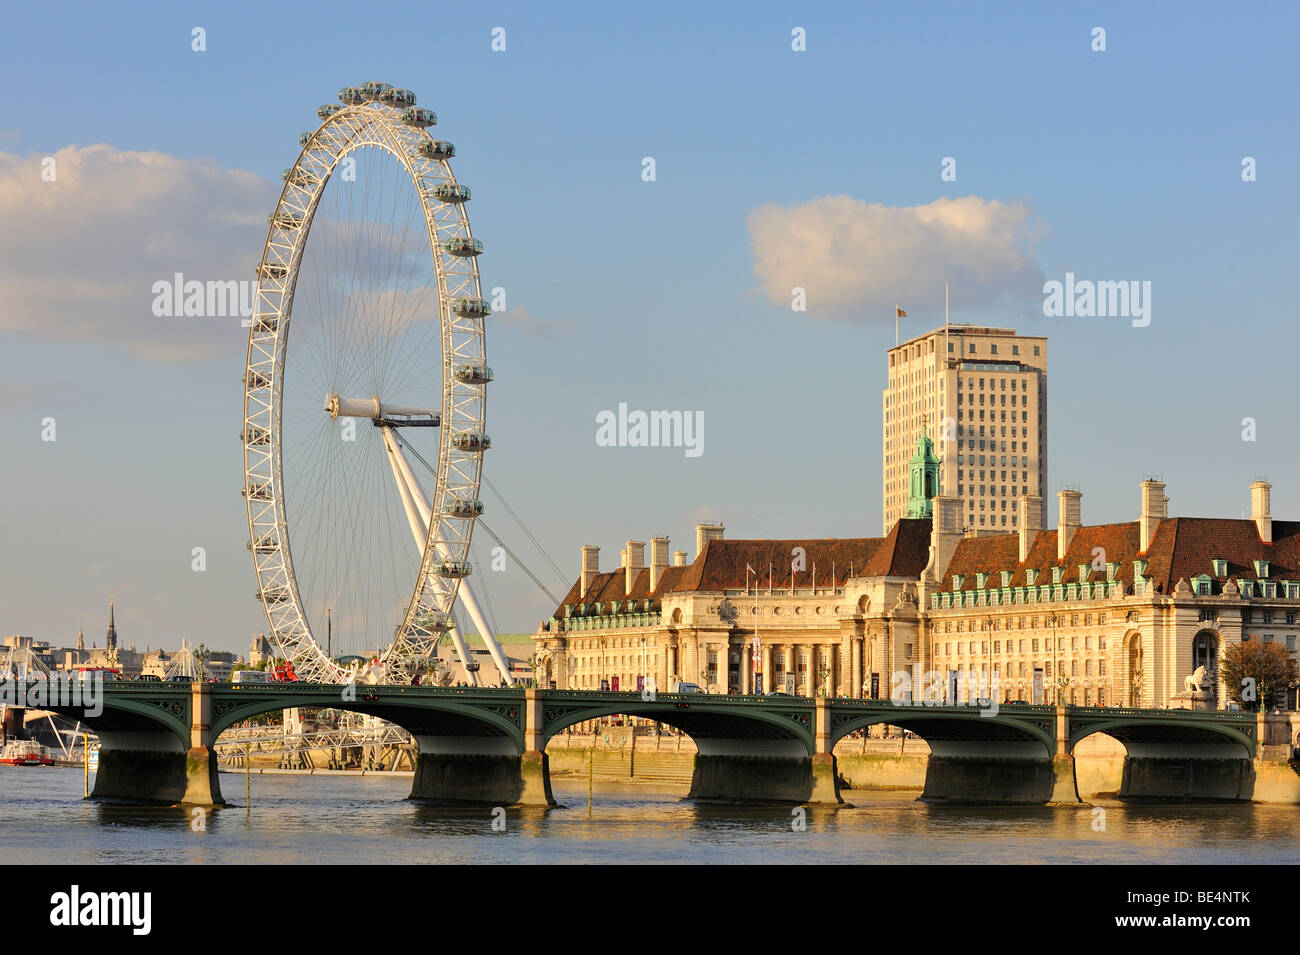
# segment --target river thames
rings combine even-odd
[[[190,811],[100,805],[83,800],[82,771],[65,768],[0,769],[0,861],[6,864],[239,863],[542,863],[698,864],[721,863],[1293,864],[1300,859],[1300,833],[1295,806],[1239,804],[1129,806],[1103,803],[1105,831],[1093,831],[1099,817],[1089,808],[1004,808],[940,807],[917,802],[915,792],[844,792],[853,808],[806,811],[806,830],[796,831],[792,810],[701,806],[682,801],[684,787],[595,783],[592,815],[587,814],[587,780],[555,776],[553,790],[564,809],[509,811],[494,830],[492,811],[425,807],[406,801],[410,777],[253,775],[251,811],[244,806],[244,780],[239,774],[222,774],[222,787],[232,806],[207,814],[205,831],[193,831]]]

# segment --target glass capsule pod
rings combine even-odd
[[[304,147],[309,143],[312,138],[313,134],[312,132],[304,132],[299,135],[298,142],[300,146]]]
[[[255,596],[261,601],[269,603],[281,603],[285,602],[290,598],[287,589],[283,588],[272,588],[267,590],[257,592]]]
[[[300,226],[302,222],[302,217],[292,213],[281,213],[268,216],[267,220],[269,225],[273,225],[283,229],[293,229]]]
[[[421,156],[434,160],[443,160],[451,158],[455,155],[455,147],[451,142],[436,140],[428,140],[420,144],[418,151]]]
[[[281,279],[288,275],[288,270],[286,266],[273,263],[267,263],[263,264],[259,264],[256,269],[257,273],[263,278]]]
[[[455,379],[463,384],[480,385],[485,384],[493,380],[494,376],[492,369],[484,364],[480,363],[458,365],[454,372]]]
[[[353,87],[346,87],[339,90],[338,97],[339,101],[346,105],[358,105],[365,101],[365,97],[360,89]]]
[[[477,256],[483,252],[483,245],[481,241],[465,237],[452,237],[443,241],[442,248],[449,254],[460,257]]]
[[[305,170],[299,167],[294,167],[296,168],[283,170],[281,176],[282,181],[298,186],[305,186],[315,183],[315,178]]]
[[[278,316],[271,314],[259,314],[254,317],[253,328],[260,333],[275,333],[278,329]]]
[[[246,543],[246,548],[251,550],[258,554],[268,554],[277,552],[279,549],[279,540],[270,534],[259,537],[255,542]]]
[[[461,432],[454,435],[452,439],[453,446],[462,452],[480,453],[490,448],[491,440],[488,435],[478,432]]]
[[[434,573],[441,577],[452,579],[464,579],[472,574],[472,564],[468,561],[443,560],[434,565]]]
[[[378,81],[369,81],[361,85],[360,90],[362,97],[366,100],[372,101],[380,99],[384,92],[392,88],[390,84]]]
[[[468,201],[471,197],[470,189],[462,184],[445,182],[435,187],[432,192],[433,196],[441,201],[448,203],[462,203]]]
[[[422,107],[411,107],[404,110],[401,114],[402,122],[409,126],[422,129],[435,125],[437,121],[436,115],[432,110]]]
[[[343,107],[337,104],[324,104],[318,108],[317,112],[318,118],[323,121],[327,120],[336,113],[340,111]]]
[[[479,516],[483,513],[484,507],[481,500],[453,498],[444,505],[444,513],[448,516],[462,518],[470,518]]]
[[[451,308],[454,313],[463,318],[484,318],[492,312],[488,302],[480,298],[458,298],[451,301]]]
[[[269,432],[267,429],[255,426],[249,426],[246,430],[243,436],[246,443],[253,445],[264,445],[269,444],[270,438]]]
[[[455,624],[452,614],[436,612],[426,612],[416,616],[415,621],[416,626],[433,633],[443,633],[453,628]]]
[[[245,494],[249,499],[261,501],[267,501],[271,500],[271,487],[269,482],[260,482],[252,485],[250,488],[243,489],[241,493]]]
[[[416,94],[411,90],[399,88],[390,88],[381,92],[379,100],[387,105],[399,108],[414,107],[417,101]]]
[[[263,372],[252,372],[244,376],[244,382],[247,387],[255,389],[265,388],[270,386],[271,382],[270,376]]]

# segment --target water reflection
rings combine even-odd
[[[1108,802],[1092,807],[964,807],[920,803],[913,792],[846,793],[854,808],[793,810],[781,807],[743,809],[683,801],[685,787],[596,783],[591,814],[587,813],[587,781],[557,776],[552,787],[563,807],[549,810],[438,807],[408,802],[409,778],[254,776],[251,809],[243,805],[243,783],[226,786],[242,803],[204,814],[200,826],[190,810],[103,805],[83,801],[78,770],[16,770],[0,773],[0,861],[11,863],[62,861],[83,863],[184,862],[426,863],[783,862],[878,864],[899,863],[1293,863],[1300,859],[1300,807],[1250,804],[1130,805]]]

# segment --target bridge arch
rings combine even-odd
[[[929,744],[934,755],[964,755],[973,743],[988,747],[991,751],[1021,757],[1051,758],[1054,753],[1054,716],[1049,708],[1035,707],[1043,712],[1019,713],[1028,707],[1012,706],[1000,707],[997,716],[983,716],[978,708],[954,706],[916,707],[877,710],[857,716],[837,714],[833,719],[829,744],[830,748],[852,732],[874,725],[887,724],[910,730]]]

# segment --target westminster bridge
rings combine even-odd
[[[970,802],[1050,804],[1079,804],[1072,751],[1082,739],[1100,732],[1119,740],[1127,749],[1119,798],[1251,799],[1262,715],[1229,712],[1003,704],[995,706],[896,704],[888,700],[344,684],[107,683],[97,716],[80,707],[48,707],[81,720],[100,736],[101,750],[92,798],[161,804],[222,805],[214,743],[222,732],[256,715],[295,707],[344,709],[374,715],[404,728],[419,746],[411,798],[456,804],[553,807],[546,742],[575,724],[618,714],[657,721],[687,733],[698,746],[689,798],[740,803],[843,804],[833,747],[848,734],[880,723],[911,730],[931,746],[922,799]]]

